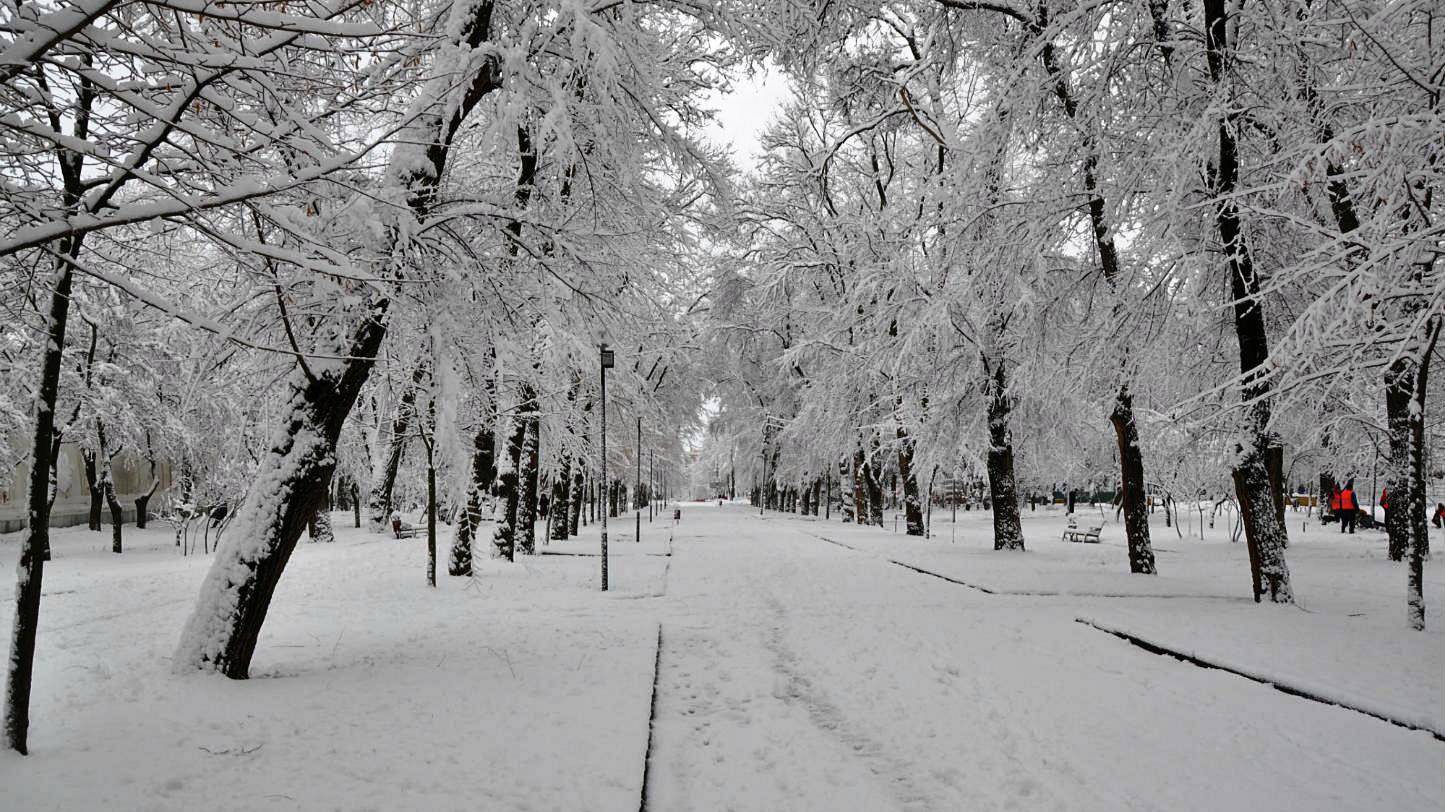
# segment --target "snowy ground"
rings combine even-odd
[[[596,527],[517,566],[487,563],[472,580],[440,576],[439,590],[423,586],[424,546],[340,528],[335,545],[301,544],[282,581],[248,682],[170,674],[169,657],[209,560],[178,557],[166,530],[127,534],[127,553],[112,557],[107,535],[61,530],[46,574],[30,758],[0,755],[0,809],[372,809],[607,810],[639,807],[655,661],[659,669],[646,797],[652,810],[1220,809],[1245,808],[1440,810],[1445,802],[1445,744],[1430,735],[1149,652],[1076,621],[1082,618],[1178,649],[1440,729],[1445,681],[1441,555],[1427,564],[1430,632],[1403,631],[1404,571],[1386,560],[1378,533],[1346,537],[1292,520],[1290,560],[1302,608],[1259,607],[1250,602],[1245,552],[1219,529],[1203,542],[1155,525],[1161,577],[1128,576],[1121,529],[1109,523],[1100,546],[1060,543],[1061,513],[1025,513],[1028,554],[993,553],[986,514],[960,513],[956,528],[936,513],[934,540],[729,506],[685,505],[682,524],[643,522],[643,543],[633,543],[631,519],[612,524],[611,593],[597,592]],[[0,536],[0,566],[13,569],[17,539]],[[13,607],[8,585],[0,586],[0,624],[8,630]],[[975,589],[921,573],[893,561],[975,585]]]

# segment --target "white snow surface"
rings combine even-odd
[[[477,575],[424,586],[424,539],[396,540],[352,528],[349,514],[335,513],[335,544],[300,543],[277,591],[248,682],[170,669],[172,647],[210,562],[176,554],[168,529],[127,531],[126,554],[110,555],[108,533],[57,530],[42,605],[30,756],[0,755],[0,809],[339,809],[634,810],[641,797],[655,656],[659,667],[646,805],[653,810],[1222,809],[1241,808],[1437,810],[1445,806],[1445,743],[1354,711],[1288,695],[1243,678],[1152,654],[1074,620],[1080,617],[1250,670],[1293,678],[1360,703],[1438,722],[1445,685],[1441,555],[1427,563],[1428,632],[1404,630],[1404,568],[1385,560],[1380,533],[1345,537],[1291,520],[1290,564],[1301,608],[1252,604],[1243,547],[1214,530],[1209,540],[1181,539],[1155,524],[1161,577],[1129,576],[1120,526],[1108,521],[1100,546],[1060,543],[1061,512],[1025,512],[1026,553],[993,552],[987,513],[970,512],[928,541],[868,528],[726,506],[684,504],[682,523],[643,520],[643,543],[632,541],[632,515],[611,522],[611,593],[598,592],[597,524],[577,540],[538,546],[543,554],[511,564],[476,557]],[[995,591],[994,595],[891,564],[897,560]],[[0,566],[14,564],[20,535],[0,536]],[[0,628],[8,628],[14,599],[0,586]]]

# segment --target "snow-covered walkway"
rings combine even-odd
[[[1243,663],[1305,672],[1312,684],[1438,718],[1439,630],[1389,636],[1381,581],[1395,572],[1333,537],[1303,536],[1294,552],[1313,612],[1254,605],[1238,598],[1248,579],[1227,543],[1174,542],[1166,581],[1114,575],[1122,549],[1062,544],[1041,510],[1024,555],[984,552],[983,517],[970,517],[954,544],[725,506],[687,504],[681,524],[643,523],[644,543],[631,543],[632,520],[613,523],[612,592],[597,592],[596,527],[515,565],[482,562],[474,579],[442,577],[435,592],[422,585],[423,546],[339,526],[336,544],[301,544],[280,585],[249,682],[171,674],[169,658],[209,559],[178,556],[166,530],[129,532],[124,556],[107,553],[109,537],[75,528],[58,533],[42,611],[31,756],[0,755],[0,809],[333,809],[632,810],[642,796],[655,662],[659,663],[645,798],[649,810],[759,810],[1224,809],[1229,808],[1434,810],[1445,807],[1445,744],[1428,735],[1145,651],[1075,620],[1082,615]],[[890,558],[1019,591],[1046,595],[991,594],[905,569]],[[1378,651],[1381,661],[1356,670],[1323,656],[1338,651]],[[1177,596],[1113,598],[1068,593],[1092,578],[1091,594],[1137,589]],[[0,567],[13,568],[17,537],[0,537]],[[1347,572],[1361,594],[1324,597]],[[1393,672],[1423,685],[1399,691],[1376,678]],[[1430,601],[1439,601],[1440,562],[1430,563]],[[0,624],[8,628],[12,604],[0,586]]]
[[[740,507],[691,510],[677,537],[663,616],[663,645],[649,807],[661,810],[928,809],[1214,809],[1251,807],[1267,799],[1272,809],[1441,809],[1445,746],[1423,733],[1403,730],[1357,713],[1295,698],[1228,674],[1153,655],[1074,622],[1078,600],[990,595],[922,575],[816,538],[826,526],[790,517],[764,518]]]

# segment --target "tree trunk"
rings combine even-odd
[[[373,479],[367,503],[370,526],[373,532],[384,532],[388,526],[388,521],[392,508],[392,497],[396,479],[405,450],[416,398],[416,386],[407,387],[401,396],[392,424],[387,453],[381,469]]]
[[[1010,420],[1012,404],[1007,391],[1007,377],[1005,361],[1001,358],[991,365],[985,358],[985,370],[990,371],[987,415],[990,438],[990,446],[986,457],[993,514],[994,550],[1025,550],[1011,442]]]
[[[437,509],[435,469],[431,459],[431,452],[428,448],[427,489],[427,558],[426,581],[429,587],[436,588],[436,515]]]
[[[880,527],[884,526],[883,513],[883,496],[881,478],[875,468],[872,459],[860,448],[858,452],[860,476],[863,486],[866,509],[866,514],[868,524]],[[874,439],[875,451],[877,443]]]
[[[453,576],[468,576],[472,574],[473,539],[477,538],[482,518],[481,505],[483,496],[490,491],[496,476],[493,425],[488,419],[474,434],[471,463],[464,507],[458,519],[448,564],[448,573]]]
[[[88,450],[82,450],[83,466],[90,499],[87,525],[89,530],[98,532],[102,530],[104,497],[99,482],[96,453]]]
[[[538,509],[539,485],[539,439],[540,422],[536,409],[535,392],[529,386],[524,388],[524,408],[519,416],[525,428],[518,481],[519,493],[516,546],[518,552],[527,555],[535,555],[535,528]]]
[[[586,477],[583,467],[585,456],[577,460],[577,467],[572,475],[571,492],[567,524],[569,537],[576,537],[580,530],[584,504],[583,506]]]
[[[1236,199],[1239,171],[1239,154],[1236,140],[1237,112],[1226,112],[1218,118],[1218,157],[1215,168],[1215,223],[1227,261],[1240,361],[1243,397],[1249,407],[1252,437],[1240,450],[1235,479],[1248,540],[1252,547],[1257,601],[1263,593],[1276,603],[1294,603],[1284,552],[1287,534],[1276,513],[1270,490],[1267,462],[1270,445],[1271,387],[1263,372],[1269,357],[1267,331],[1260,295],[1260,281],[1245,237]],[[1216,89],[1227,90],[1230,55],[1225,0],[1203,0],[1208,74]]]
[[[900,424],[897,429],[897,436],[900,442],[898,454],[898,476],[902,480],[906,523],[906,534],[912,536],[924,536],[923,510],[917,478],[913,470],[914,442],[904,427]]]
[[[314,517],[312,538],[314,542],[325,543],[333,543],[335,539],[329,510],[322,506],[317,511]]]
[[[526,435],[526,421],[519,417],[514,417],[497,479],[497,490],[494,514],[495,520],[493,543],[496,555],[509,561],[515,561],[517,525],[520,501],[519,475]]]
[[[48,533],[49,510],[48,481],[53,462],[50,456],[72,282],[71,266],[62,260],[57,265],[48,318],[47,331],[33,413],[35,418],[31,462],[28,473],[26,533],[20,547],[15,595],[16,606],[13,623],[5,695],[4,724],[7,746],[22,754],[28,753],[29,702],[31,694],[35,644],[38,627],[45,552],[49,550]],[[75,256],[79,244],[62,241],[59,252],[63,256]]]
[[[1126,385],[1120,387],[1110,418],[1115,431],[1123,474],[1121,500],[1125,523],[1131,572],[1137,574],[1156,574],[1157,570],[1149,532],[1143,465],[1131,395]]]
[[[569,493],[572,486],[571,459],[564,456],[552,485],[549,515],[552,519],[550,539],[556,541],[563,541],[568,539],[571,513]]]
[[[202,586],[198,605],[188,622],[174,660],[177,669],[213,669],[233,679],[247,678],[256,642],[278,580],[309,520],[324,502],[335,464],[335,445],[343,425],[371,369],[385,334],[386,300],[375,300],[367,316],[354,328],[344,351],[349,360],[312,375],[302,368],[292,374],[283,420],[246,496]]]
[[[1387,550],[1391,561],[1405,561],[1410,546],[1411,520],[1408,494],[1412,488],[1413,471],[1412,448],[1413,428],[1410,411],[1416,395],[1417,365],[1413,359],[1401,357],[1390,366],[1385,377],[1385,396],[1389,460],[1387,464],[1386,487],[1392,507],[1386,509],[1385,522],[1388,539]]]

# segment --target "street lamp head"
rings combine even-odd
[[[606,369],[612,369],[614,366],[614,351],[603,344],[601,347],[600,356],[601,368]]]

